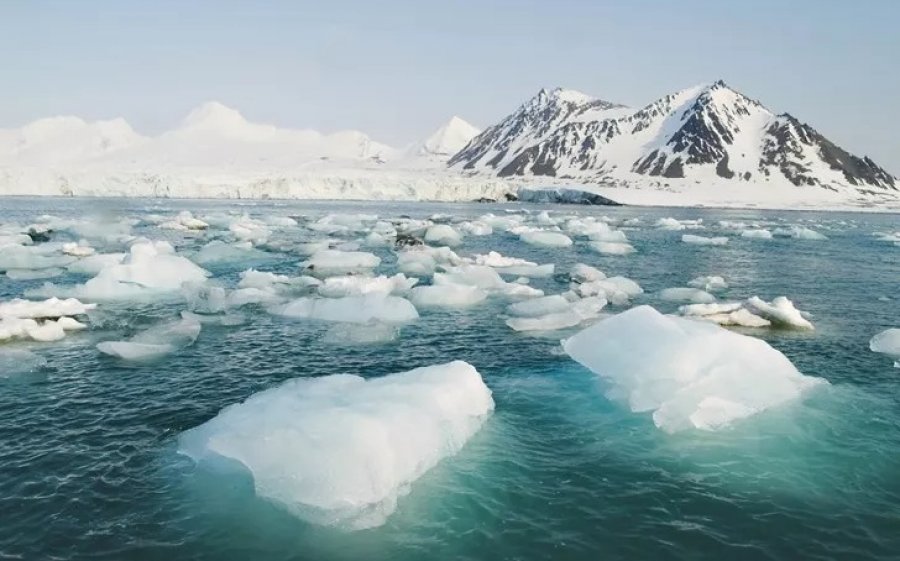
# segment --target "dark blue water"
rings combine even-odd
[[[900,554],[900,373],[888,358],[868,351],[868,339],[900,318],[900,248],[875,240],[873,232],[899,229],[897,215],[665,209],[555,207],[556,212],[642,218],[642,226],[627,233],[638,253],[624,257],[596,255],[581,243],[565,250],[528,247],[509,234],[467,238],[459,254],[494,251],[556,265],[560,272],[579,260],[638,281],[647,292],[636,300],[670,312],[675,306],[656,301],[652,293],[706,274],[723,274],[732,283],[722,299],[786,295],[813,317],[815,332],[756,331],[804,372],[832,382],[798,402],[750,418],[721,431],[664,434],[648,418],[607,399],[598,378],[559,352],[558,337],[531,337],[510,331],[499,317],[504,305],[498,300],[465,312],[423,312],[419,321],[402,329],[399,339],[386,345],[343,347],[322,341],[328,326],[271,316],[262,309],[248,308],[245,324],[227,327],[206,325],[195,345],[157,362],[129,364],[99,354],[93,345],[178,313],[183,303],[102,305],[88,330],[57,343],[26,345],[48,361],[38,372],[0,379],[0,557],[27,559],[491,559],[897,559]],[[475,364],[494,394],[496,412],[465,448],[417,481],[384,526],[355,533],[308,525],[257,499],[246,481],[213,478],[176,453],[177,435],[214,417],[221,408],[291,378],[346,373],[372,377],[454,359]],[[435,212],[474,217],[487,212],[502,213],[503,206],[375,203],[233,203],[114,200],[0,199],[0,223],[28,224],[41,214],[110,220],[190,209],[197,214],[236,211],[256,216],[365,212],[385,216],[427,216]],[[770,226],[805,224],[829,236],[828,241],[731,239],[725,247],[701,247],[680,243],[681,232],[655,230],[653,221],[665,217],[762,222]],[[226,234],[219,230],[199,236],[159,230],[147,224],[134,226],[133,233],[171,241],[183,252]],[[267,270],[297,275],[298,256],[273,250]],[[0,299],[15,298],[45,281],[14,281],[0,276]],[[224,283],[234,283],[247,262],[209,267]],[[567,284],[552,278],[532,282],[549,293],[566,291]],[[381,272],[392,272],[395,256],[380,248]],[[94,242],[103,251],[123,250],[121,242]],[[53,283],[83,282],[88,277],[66,274]],[[722,234],[713,226],[701,235]]]

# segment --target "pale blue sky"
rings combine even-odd
[[[357,127],[379,140],[400,145],[426,135],[454,113],[483,127],[504,116],[542,87],[564,86],[629,105],[642,105],[666,93],[719,78],[778,112],[788,111],[853,152],[867,154],[896,174],[900,167],[900,0],[769,0],[473,1],[274,1],[0,0],[0,127],[16,126],[47,115],[74,114],[90,118],[125,117],[139,131],[152,134],[175,125],[192,107],[212,98],[238,109],[250,119],[326,131]]]

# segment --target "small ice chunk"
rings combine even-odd
[[[608,302],[603,297],[588,297],[590,298],[579,299],[569,304],[567,310],[530,317],[516,317],[506,320],[506,324],[515,331],[552,331],[576,326],[589,319],[596,318]]]
[[[458,227],[466,234],[474,236],[487,236],[493,234],[493,228],[488,224],[480,220],[461,222]]]
[[[687,225],[676,219],[669,217],[665,217],[667,218],[662,218],[656,221],[655,226],[659,229],[674,231],[678,231],[686,229]]]
[[[42,301],[36,301],[20,299],[15,299],[5,302],[0,302],[0,317],[43,319],[48,318],[59,318],[65,316],[82,315],[95,308],[97,304],[86,304],[74,298],[62,299],[53,297]]]
[[[248,241],[232,243],[227,243],[220,240],[213,240],[204,246],[194,255],[193,260],[200,265],[210,266],[208,265],[227,263],[239,263],[244,264],[251,261],[257,262],[262,261],[270,261],[275,259],[275,255],[257,249]]]
[[[772,233],[768,230],[764,229],[746,229],[741,232],[741,237],[745,238],[754,239],[772,239],[773,237]]]
[[[791,301],[783,296],[777,297],[770,303],[764,301],[755,296],[746,301],[745,306],[754,314],[769,320],[775,326],[814,330],[813,324],[803,317],[803,313],[795,307]]]
[[[384,276],[370,277],[350,275],[326,278],[318,288],[319,294],[325,297],[333,298],[374,293],[379,293],[401,295],[406,293],[418,282],[418,278],[407,278],[402,272],[390,277]]]
[[[410,293],[410,301],[418,308],[445,308],[458,309],[470,307],[481,302],[487,297],[487,293],[476,286],[449,283],[438,285],[421,286],[413,288]]]
[[[677,302],[687,302],[699,304],[710,303],[715,302],[715,297],[711,294],[702,289],[685,287],[678,287],[674,288],[668,288],[660,291],[659,295],[662,300]]]
[[[589,247],[593,250],[601,254],[608,255],[626,255],[635,252],[635,248],[627,243],[593,241],[588,243]]]
[[[558,313],[570,310],[571,306],[569,302],[562,296],[557,294],[514,303],[507,307],[507,312],[512,315],[522,317],[536,317],[554,313]]]
[[[570,276],[572,280],[581,283],[596,281],[605,279],[606,275],[598,269],[582,263],[577,263],[571,268]]]
[[[788,228],[780,228],[775,230],[774,234],[780,236],[806,240],[813,240],[820,241],[829,239],[825,235],[808,228],[800,226],[792,226]]]
[[[426,243],[451,247],[459,246],[462,242],[462,235],[451,226],[446,224],[437,224],[428,228],[424,239]]]
[[[559,248],[569,247],[573,245],[572,239],[560,232],[536,230],[521,232],[520,239],[527,244],[538,247]]]
[[[77,243],[71,242],[69,243],[64,243],[62,247],[62,253],[72,256],[79,257],[87,257],[95,254],[96,250],[85,243]]]
[[[679,307],[679,313],[686,317],[700,319],[726,326],[759,327],[769,327],[771,322],[754,314],[745,308],[743,303],[737,302],[721,303],[691,304]]]
[[[699,288],[708,291],[714,291],[727,289],[729,286],[723,277],[719,276],[701,276],[693,279],[687,283],[689,287]]]
[[[356,251],[320,250],[311,256],[307,261],[302,264],[313,276],[324,277],[343,274],[369,272],[381,263],[381,259],[372,253]]]
[[[454,455],[477,432],[495,407],[490,393],[476,369],[465,362],[457,361],[366,380],[359,376],[345,375],[295,379],[251,396],[246,401],[224,408],[215,418],[179,436],[179,451],[201,464],[229,473],[229,466],[240,465],[244,474],[251,476],[256,496],[279,505],[299,518],[312,523],[358,529],[381,526],[396,508],[399,497],[407,493],[411,484],[445,458]]]
[[[201,332],[202,326],[195,315],[185,315],[179,320],[167,322],[151,327],[138,333],[128,340],[118,341],[106,341],[98,344],[97,349],[102,353],[122,359],[132,361],[156,359],[170,354],[193,344]]]
[[[871,350],[874,352],[885,354],[897,360],[894,365],[900,367],[900,328],[889,328],[877,334],[871,338],[869,345]]]
[[[358,296],[349,296],[341,298],[321,298],[303,297],[282,305],[271,307],[270,312],[288,317],[313,319],[327,321],[354,323],[365,323],[378,322],[394,324],[408,323],[415,320],[419,317],[414,305],[404,298],[380,293],[372,293]]]
[[[728,243],[728,237],[707,237],[689,234],[685,234],[681,236],[682,242],[695,245],[699,245],[722,246]]]
[[[824,379],[802,375],[785,356],[762,340],[739,334],[710,323],[663,315],[648,306],[639,306],[599,322],[563,342],[565,352],[611,384],[609,397],[622,400],[635,412],[651,412],[656,426],[670,433],[692,428],[714,430],[797,398],[810,388],[827,383]]]

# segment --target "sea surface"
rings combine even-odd
[[[602,380],[561,352],[559,340],[575,330],[537,336],[513,332],[501,319],[506,302],[494,299],[467,311],[425,311],[392,342],[376,345],[339,345],[324,339],[328,325],[270,315],[261,307],[245,308],[246,323],[229,326],[205,325],[196,344],[156,361],[132,364],[103,355],[94,348],[99,341],[120,338],[159,319],[177,317],[184,302],[119,303],[98,308],[89,329],[55,343],[19,343],[48,361],[35,372],[0,376],[0,558],[31,560],[343,560],[862,559],[900,559],[900,372],[889,358],[869,351],[868,339],[886,328],[900,326],[900,248],[876,238],[875,233],[900,230],[898,215],[701,209],[569,207],[546,205],[198,201],[0,198],[0,224],[30,224],[45,214],[104,223],[189,210],[199,217],[212,213],[317,217],[333,212],[422,217],[437,213],[471,219],[485,213],[550,211],[550,215],[605,215],[614,221],[641,218],[627,234],[637,253],[625,256],[599,256],[580,240],[566,249],[532,247],[505,233],[466,238],[458,254],[495,252],[555,265],[561,274],[578,261],[637,280],[646,292],[634,300],[671,313],[677,305],[659,301],[653,294],[701,275],[724,275],[731,285],[719,299],[787,296],[811,316],[816,331],[748,330],[784,353],[802,372],[831,382],[799,400],[714,431],[689,430],[667,435],[649,417],[607,398]],[[254,496],[247,481],[213,478],[178,452],[178,435],[215,417],[222,408],[292,378],[348,373],[368,378],[458,359],[474,364],[493,393],[497,409],[465,447],[414,482],[384,526],[356,531],[311,525]],[[284,233],[263,262],[230,262],[208,267],[222,283],[233,285],[239,272],[251,267],[296,276],[301,258],[288,247],[313,235]],[[826,235],[828,240],[744,239],[718,226],[721,220],[755,223],[771,228],[802,224]],[[663,217],[702,219],[706,229],[687,233],[730,236],[727,246],[709,247],[681,243],[681,234],[652,226]],[[228,232],[182,233],[141,222],[130,233],[171,242],[186,253]],[[0,275],[0,301],[21,296],[47,280],[14,281]],[[549,294],[567,291],[565,278],[559,276],[531,281]],[[391,248],[377,248],[382,272],[393,273],[396,258]],[[88,277],[67,273],[50,281],[59,285],[84,282]],[[91,243],[103,251],[124,250],[123,243]]]

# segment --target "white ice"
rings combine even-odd
[[[520,233],[520,239],[527,244],[538,247],[559,248],[570,247],[573,243],[571,239],[563,233],[550,231],[536,230],[531,230]]]
[[[690,244],[699,245],[722,246],[728,243],[728,237],[707,237],[689,234],[685,234],[681,236],[682,242]]]
[[[707,303],[711,303],[715,301],[715,297],[711,294],[699,288],[683,287],[677,287],[664,289],[659,293],[659,297],[663,300],[677,302],[683,302],[700,304]]]
[[[366,323],[377,322],[393,324],[407,323],[415,320],[419,317],[415,307],[405,298],[379,293],[372,293],[363,295],[338,298],[324,298],[302,297],[285,304],[271,307],[270,312],[288,317],[313,319],[317,320],[350,323]]]
[[[301,264],[312,275],[322,277],[352,273],[368,272],[378,266],[381,262],[380,257],[368,252],[331,250],[320,250],[315,253],[305,262]]]
[[[463,240],[462,235],[451,226],[446,224],[436,224],[427,229],[424,239],[425,242],[430,244],[451,247],[459,246]]]
[[[882,353],[896,359],[895,366],[900,367],[900,328],[889,328],[877,334],[871,338],[869,345],[871,350],[878,353]]]
[[[456,454],[480,428],[495,407],[490,392],[474,366],[458,361],[370,379],[347,375],[295,379],[256,394],[241,403],[224,408],[215,418],[179,436],[179,451],[202,464],[225,471],[232,471],[236,462],[244,473],[251,477],[256,495],[311,523],[357,529],[379,526],[396,510],[399,497],[408,493],[411,485],[444,458]]]
[[[710,323],[663,315],[648,306],[639,306],[599,322],[563,342],[564,349],[570,356],[610,383],[608,397],[625,402],[633,412],[651,412],[656,426],[669,433],[692,428],[714,430],[798,398],[808,389],[826,382],[822,379],[802,375],[785,356],[762,340],[739,334]]]
[[[482,302],[487,297],[487,293],[476,286],[450,283],[415,287],[410,292],[410,301],[418,308],[441,308],[458,309],[467,308]]]

